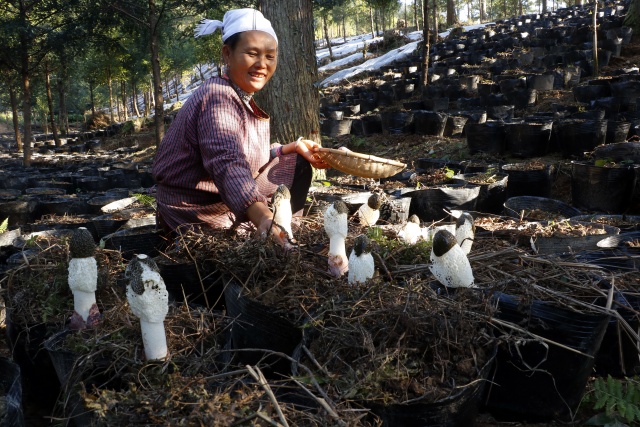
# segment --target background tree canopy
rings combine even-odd
[[[311,26],[293,25],[297,30],[312,33],[307,36],[316,42],[287,45],[287,52],[281,52],[281,61],[298,57],[308,58],[309,74],[300,73],[299,81],[289,81],[289,86],[303,87],[305,91],[314,91],[308,80],[317,76],[314,49],[330,41],[357,34],[375,34],[398,27],[400,20],[405,29],[420,30],[424,27],[423,10],[429,10],[429,23],[454,25],[489,20],[546,7],[546,0],[434,0],[425,8],[422,0],[307,0],[308,6],[300,7],[298,2],[191,0],[6,0],[0,3],[0,37],[3,47],[0,51],[0,109],[4,121],[15,129],[17,142],[31,141],[33,130],[53,132],[57,144],[61,144],[57,135],[67,135],[71,124],[88,114],[104,113],[111,122],[128,120],[132,117],[154,117],[157,144],[161,141],[164,131],[165,104],[176,105],[184,99],[183,90],[187,83],[203,79],[208,68],[219,67],[221,43],[220,33],[194,40],[193,29],[202,18],[221,19],[227,10],[240,7],[254,7],[263,10],[276,22],[289,22],[288,8],[308,9],[309,15],[299,13],[298,20],[313,18]],[[317,117],[310,119],[308,112],[303,119],[305,130],[317,126]],[[30,165],[30,144],[24,144],[24,165]],[[277,101],[270,100],[269,105],[277,105]],[[289,28],[280,28],[287,35]],[[297,130],[288,130],[284,135]]]

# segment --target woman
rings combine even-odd
[[[227,73],[221,77],[212,77],[199,87],[184,104],[157,150],[153,170],[157,186],[158,221],[165,229],[174,230],[181,226],[197,224],[213,227],[232,227],[249,220],[263,238],[269,233],[281,244],[286,246],[285,235],[273,221],[273,215],[267,204],[270,196],[281,183],[290,189],[293,213],[302,210],[311,180],[312,166],[318,168],[328,167],[314,152],[319,146],[313,141],[301,139],[283,146],[278,144],[270,145],[269,116],[256,105],[252,95],[264,87],[275,71],[277,64],[278,46],[277,37],[269,21],[258,11],[251,9],[240,9],[227,12],[222,21],[204,20],[196,29],[196,37],[212,33],[221,27],[223,43],[222,51]]]

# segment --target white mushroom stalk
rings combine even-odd
[[[383,196],[377,193],[373,193],[368,199],[367,203],[361,205],[357,212],[357,216],[359,217],[361,224],[367,226],[371,226],[375,225],[378,220],[380,216],[380,208],[383,202]]]
[[[127,288],[127,298],[132,311],[140,320],[141,330],[146,360],[163,360],[167,358],[168,352],[164,324],[164,320],[168,312],[168,294],[163,280],[159,273],[158,267],[154,261],[146,255],[137,255],[128,265],[125,271],[125,276],[129,281]]]
[[[97,280],[98,274],[97,267],[97,263],[94,257],[96,247],[92,234],[84,227],[80,227],[74,231],[73,235],[70,240],[70,253],[71,257],[68,268],[68,284],[74,295],[74,312],[71,318],[69,327],[73,330],[78,330],[93,327],[100,321],[100,313],[96,303],[96,299],[95,292],[97,288]]]
[[[375,266],[374,259],[371,253],[371,243],[369,238],[365,235],[359,235],[355,240],[354,247],[350,254],[348,262],[349,267],[348,276],[348,284],[364,283],[373,277],[375,272]]]
[[[432,251],[430,259],[432,263],[429,267],[431,272],[442,285],[453,288],[464,287],[475,287],[473,273],[468,259],[466,255],[458,244],[453,234],[446,230],[439,230],[433,238]]]
[[[423,230],[420,225],[420,221],[417,215],[413,214],[408,218],[407,222],[397,235],[400,240],[408,244],[414,244],[418,242],[422,237]]]
[[[273,220],[281,229],[287,233],[289,240],[293,240],[293,233],[291,224],[292,220],[291,196],[289,190],[285,185],[281,184],[277,188],[272,197],[272,207],[274,214]]]
[[[469,254],[471,250],[474,241],[475,231],[475,226],[473,217],[467,212],[464,212],[457,218],[456,223],[455,236],[458,243],[462,249],[465,254]]]
[[[329,272],[336,277],[341,277],[348,269],[348,259],[346,253],[345,239],[348,233],[348,209],[344,201],[338,200],[328,207],[324,215],[324,228],[330,240],[330,245],[328,255]]]

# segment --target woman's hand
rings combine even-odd
[[[273,221],[273,216],[269,208],[264,204],[260,202],[256,202],[247,208],[247,215],[250,220],[257,228],[256,237],[261,240],[265,240],[269,237],[271,237],[287,251],[295,247],[293,243],[289,241],[288,234]]]
[[[285,231],[274,222],[272,218],[265,217],[265,219],[258,225],[256,235],[260,240],[265,240],[269,237],[271,237],[280,245],[287,251],[295,247],[294,243],[289,240],[288,233]]]
[[[286,153],[296,153],[300,155],[308,161],[314,168],[321,169],[326,169],[331,167],[323,161],[317,153],[320,147],[320,145],[314,141],[300,138],[296,141],[287,145],[294,147]]]

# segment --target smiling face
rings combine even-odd
[[[239,34],[240,36],[234,47],[225,44],[222,49],[224,59],[227,65],[227,73],[230,79],[245,92],[250,93],[254,93],[262,89],[272,76],[277,66],[277,42],[272,36],[263,31],[251,30]]]

